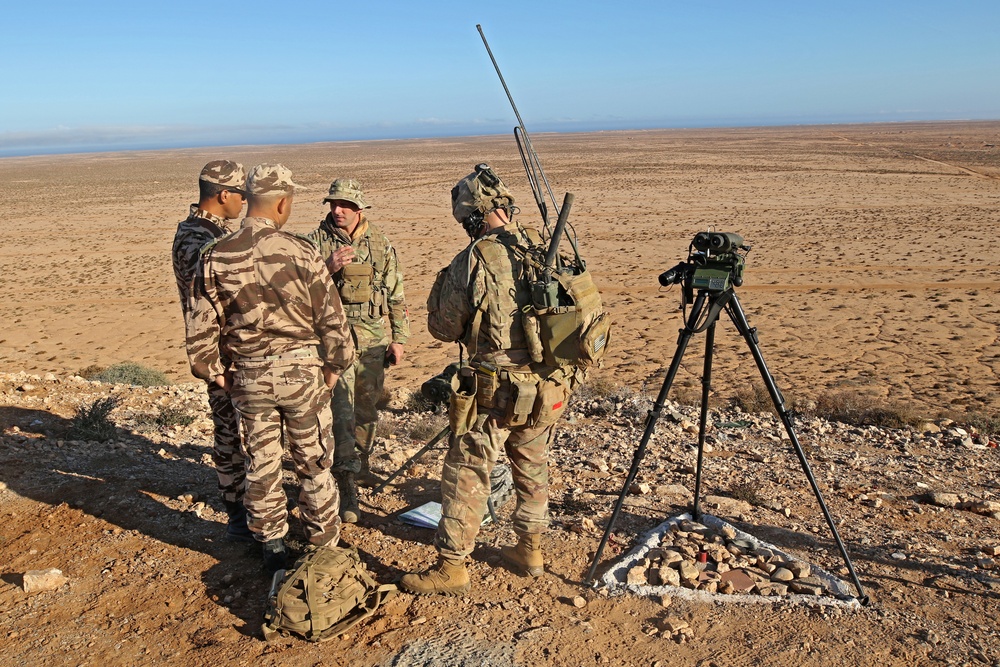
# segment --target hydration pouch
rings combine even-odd
[[[505,418],[505,425],[510,427],[519,426],[529,423],[533,413],[537,395],[537,381],[533,378],[522,381],[512,379],[510,389],[511,394],[507,406]]]
[[[374,275],[374,267],[370,264],[358,262],[345,265],[341,270],[341,277],[342,283],[339,288],[340,295],[343,302],[347,304],[353,304],[368,303],[372,296],[372,286]]]
[[[452,377],[451,383],[452,391],[449,403],[448,415],[449,419],[449,427],[455,436],[461,436],[470,431],[477,420],[477,374],[469,367],[462,367],[456,375]]]

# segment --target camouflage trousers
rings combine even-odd
[[[331,473],[332,455],[331,415],[328,408],[329,390],[324,383],[319,362],[289,359],[277,361],[240,361],[235,363],[231,399],[240,417],[244,436],[244,454],[246,458],[246,490],[244,501],[248,514],[248,526],[259,540],[266,541],[283,537],[287,532],[287,501],[282,484],[282,456],[286,446],[301,487],[298,499],[304,533],[311,544],[322,545],[335,542],[339,538],[340,526],[338,489]]]
[[[335,442],[334,471],[359,473],[366,466],[373,448],[378,418],[377,404],[383,394],[384,380],[384,362],[386,346],[380,345],[360,350],[354,364],[342,373],[334,389],[331,402],[334,424],[333,430]]]
[[[495,465],[501,448],[506,451],[511,468],[516,495],[516,507],[512,516],[515,532],[521,535],[543,533],[549,525],[548,500],[548,458],[550,442],[554,432],[555,424],[542,427],[504,427],[502,418],[490,416],[461,437],[450,435],[450,446],[444,462],[441,482],[442,498],[442,517],[434,544],[445,558],[462,558],[472,552],[487,506],[490,489],[490,473]]]
[[[245,481],[245,463],[241,448],[241,440],[238,425],[238,418],[230,397],[224,390],[213,382],[207,385],[208,398],[214,426],[214,441],[212,458],[218,478],[218,486],[225,502],[242,503],[244,495]]]

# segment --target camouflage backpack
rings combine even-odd
[[[265,640],[271,641],[281,636],[295,634],[309,641],[320,642],[331,639],[345,632],[373,614],[382,603],[397,590],[395,584],[379,585],[366,570],[354,548],[328,547],[312,547],[288,570],[276,573],[264,617],[263,632]]]

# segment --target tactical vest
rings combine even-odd
[[[340,295],[346,315],[351,322],[364,319],[378,319],[388,313],[388,288],[384,281],[382,270],[386,261],[387,249],[385,238],[381,233],[367,233],[361,240],[356,254],[356,258],[362,255],[362,249],[367,248],[368,256],[346,265],[332,277]],[[346,243],[338,236],[330,234],[335,249],[352,244]],[[369,232],[373,230],[369,222]]]

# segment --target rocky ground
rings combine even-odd
[[[145,388],[87,382],[76,376],[0,374],[0,629],[4,664],[99,665],[317,665],[675,665],[1000,665],[1000,637],[997,632],[1000,468],[994,439],[946,421],[905,430],[857,427],[803,418],[796,425],[804,450],[871,604],[857,609],[780,600],[768,605],[688,600],[681,595],[633,596],[582,584],[643,432],[649,399],[624,389],[584,389],[569,408],[553,449],[551,488],[552,527],[543,541],[548,571],[538,579],[521,578],[499,566],[499,546],[512,540],[508,505],[501,508],[499,525],[485,525],[472,558],[473,588],[464,598],[394,596],[374,618],[338,639],[317,646],[291,639],[270,644],[262,641],[260,625],[268,582],[255,549],[222,541],[225,514],[216,492],[210,456],[210,424],[203,390],[195,384]],[[705,466],[703,509],[796,558],[850,580],[802,469],[776,417],[712,410]],[[690,509],[694,484],[697,409],[671,403],[659,421],[604,556],[602,570],[665,518]],[[363,491],[364,517],[342,533],[382,583],[433,562],[432,530],[402,525],[397,514],[437,497],[441,450],[434,450],[379,496]],[[400,392],[384,411],[376,471],[391,473],[445,424],[421,402]],[[120,400],[112,415],[118,433],[105,442],[72,440],[66,433],[76,409],[110,395]],[[289,472],[286,489],[295,497],[295,479]],[[297,519],[291,534],[301,548]],[[58,569],[38,579],[33,572]]]

